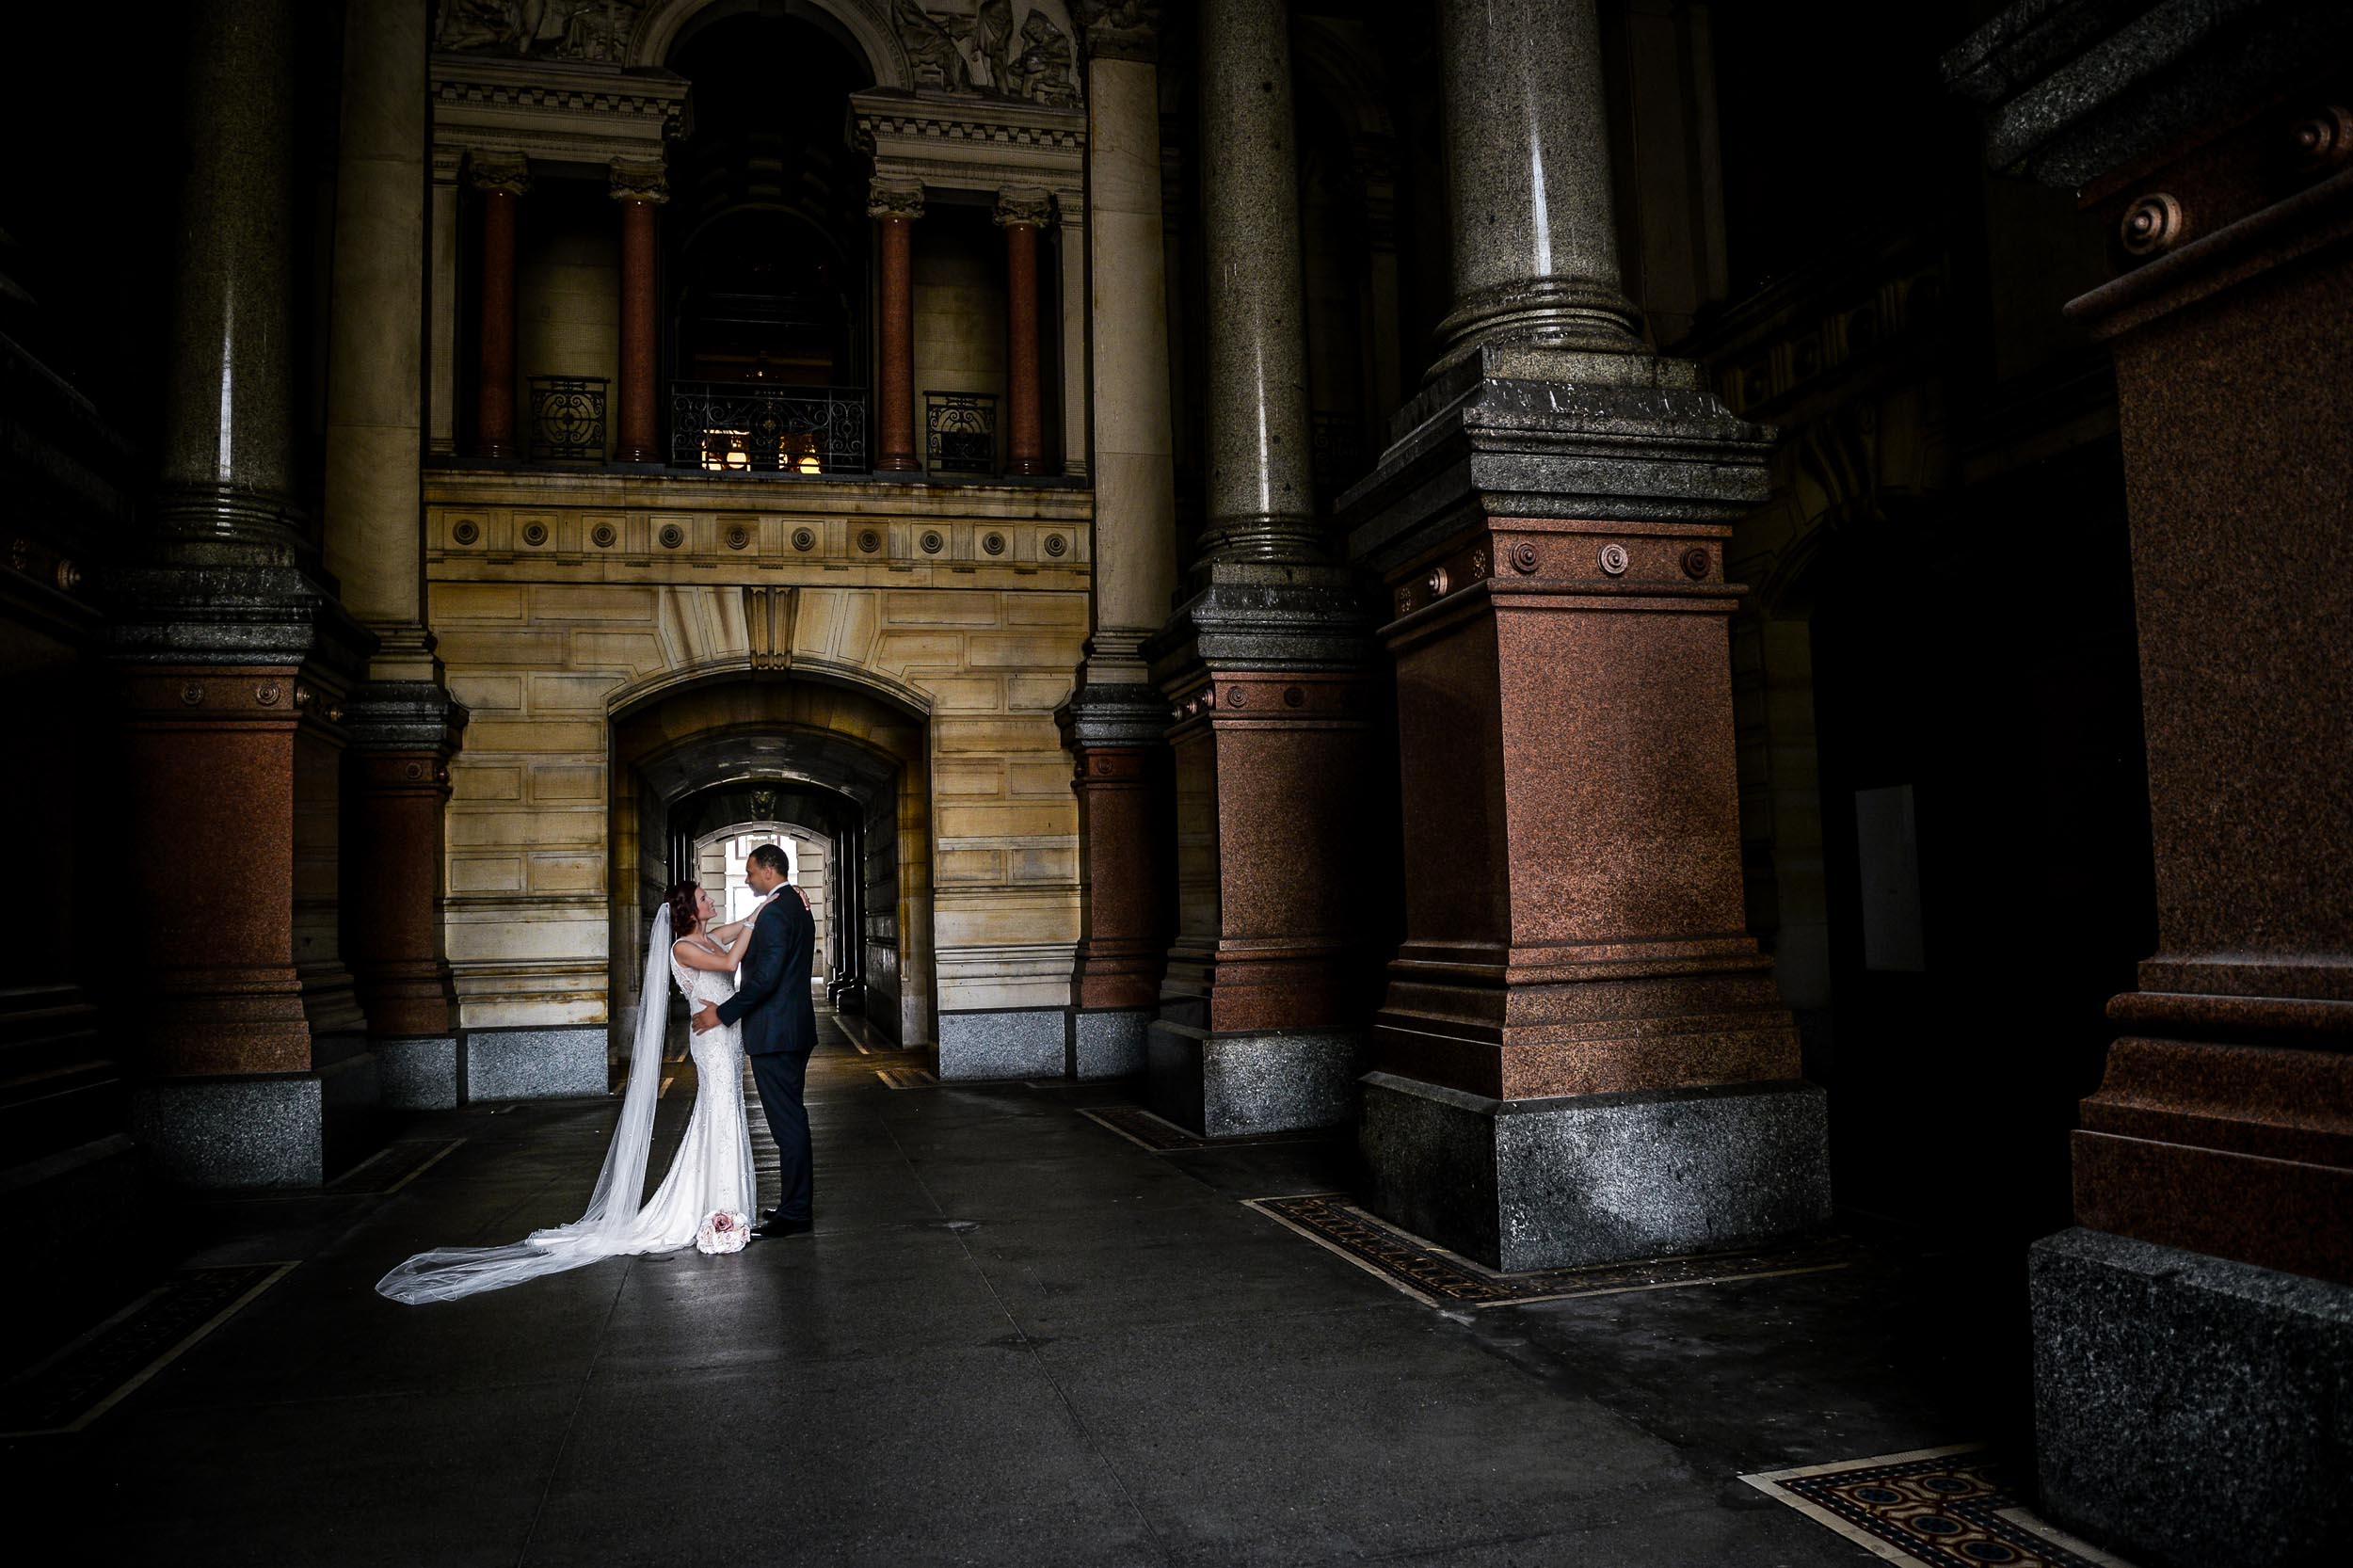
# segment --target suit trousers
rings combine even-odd
[[[812,1216],[812,1160],[808,1124],[803,1098],[806,1073],[810,1052],[805,1050],[750,1054],[756,1086],[774,1139],[778,1148],[781,1186],[776,1212],[778,1219],[789,1222],[805,1222]]]

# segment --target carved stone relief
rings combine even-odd
[[[436,48],[453,52],[498,50],[513,54],[616,65],[624,63],[628,41],[642,8],[626,0],[440,0],[435,35]]]
[[[1051,107],[1071,107],[1080,97],[1069,32],[1043,4],[1016,5],[1016,0],[936,0],[928,7],[920,0],[894,0],[893,22],[907,51],[917,88],[1012,99]]]

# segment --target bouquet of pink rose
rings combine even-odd
[[[748,1218],[742,1213],[727,1210],[716,1210],[704,1220],[696,1235],[696,1247],[704,1254],[724,1254],[741,1251],[746,1243],[749,1234]]]

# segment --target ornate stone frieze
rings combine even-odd
[[[616,200],[635,200],[661,203],[668,200],[666,169],[662,164],[616,159],[609,168],[610,193]]]
[[[891,91],[855,94],[851,102],[856,146],[873,156],[879,180],[965,192],[1048,192],[1059,202],[1064,223],[1082,220],[1086,125],[1083,110]]]
[[[892,218],[920,219],[923,214],[923,193],[920,184],[892,182],[877,178],[870,184],[869,216],[876,219]]]
[[[440,0],[434,38],[437,49],[455,52],[492,52],[616,65],[625,63],[628,40],[643,8],[623,0]]]
[[[1055,201],[1051,193],[1042,189],[1009,189],[999,192],[993,217],[997,225],[1007,227],[1025,225],[1043,228],[1052,224]]]
[[[1074,8],[1089,57],[1156,63],[1160,41],[1163,6],[1157,0],[1075,0]]]
[[[1060,107],[1074,105],[1080,97],[1066,16],[1058,23],[1054,8],[1033,2],[1016,10],[1015,0],[951,0],[946,4],[928,8],[919,0],[895,0],[892,16],[919,88],[981,95]]]
[[[599,164],[619,161],[660,164],[664,143],[686,130],[689,83],[667,72],[642,71],[623,74],[615,68],[537,56],[503,58],[494,53],[437,54],[432,60],[433,141],[440,148],[489,148],[508,150],[543,161]]]

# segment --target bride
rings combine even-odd
[[[671,1251],[694,1243],[706,1253],[739,1251],[747,1235],[757,1191],[742,1080],[744,1059],[739,1025],[722,1025],[689,1036],[699,1088],[687,1128],[662,1186],[641,1207],[668,1013],[663,984],[664,964],[693,1010],[726,1000],[734,990],[732,976],[749,945],[758,909],[743,920],[713,927],[714,903],[691,880],[674,887],[653,924],[632,1048],[630,1079],[602,1170],[583,1217],[569,1224],[534,1232],[522,1242],[498,1247],[432,1250],[410,1257],[377,1282],[379,1294],[410,1304],[456,1299],[618,1256]]]

